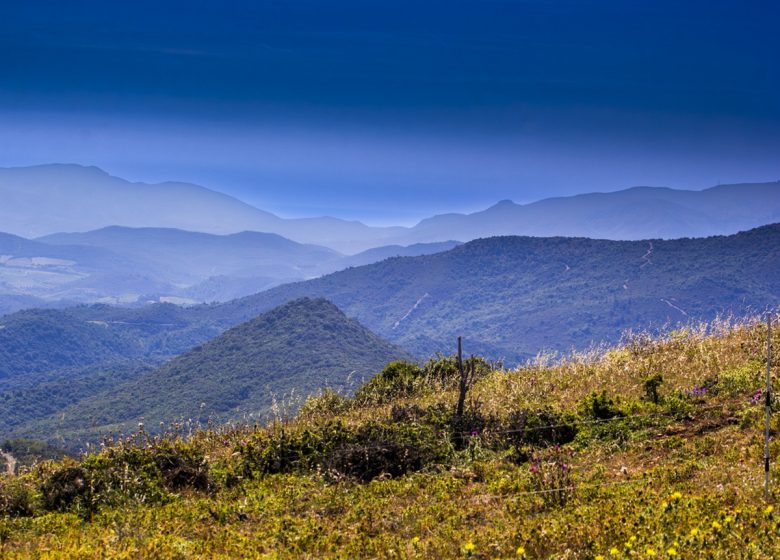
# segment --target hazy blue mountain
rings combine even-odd
[[[300,243],[312,243],[350,254],[381,246],[437,242],[452,240],[464,241],[497,235],[574,236],[620,240],[691,237],[733,233],[780,220],[780,183],[722,185],[701,191],[678,190],[658,187],[637,187],[610,193],[597,193],[549,199],[522,205],[503,201],[485,210],[469,214],[445,214],[426,219],[413,227],[371,227],[359,222],[328,217],[284,219],[253,207],[229,196],[195,185],[171,182],[158,184],[131,183],[95,168],[72,165],[46,165],[33,167],[0,169],[0,222],[3,230],[26,237],[35,237],[63,231],[86,231],[114,225],[133,227],[171,228],[218,234],[258,231],[277,234]]]
[[[190,418],[204,422],[210,417],[222,419],[254,416],[259,419],[268,414],[275,399],[286,401],[294,394],[305,396],[327,386],[346,389],[379,371],[388,361],[410,357],[408,353],[378,337],[325,300],[303,298],[281,306],[233,328],[156,369],[89,396],[43,421],[29,425],[15,431],[49,439],[54,432],[67,433],[72,438],[93,437],[101,431],[133,428],[142,418],[153,431],[158,423]]]
[[[358,222],[330,218],[284,219],[253,207],[234,198],[194,184],[174,182],[156,184],[132,183],[110,175],[98,168],[67,164],[54,164],[28,167],[0,168],[0,222],[2,230],[29,238],[60,232],[81,232],[117,225],[131,227],[171,228],[219,234],[258,231],[276,233],[303,243],[317,243],[341,250],[353,252],[384,244],[380,240],[400,232],[402,228],[370,228]]]
[[[34,298],[30,303],[72,301],[98,301],[105,297],[110,301],[135,301],[139,294],[171,291],[175,289],[167,278],[141,259],[115,253],[105,248],[74,245],[54,245],[30,240],[0,232],[0,295],[10,310],[18,309],[20,304],[24,304],[24,298]],[[128,298],[128,292],[135,292],[134,296]]]
[[[199,302],[226,301],[259,292],[284,283],[311,278],[346,268],[378,261],[391,256],[428,254],[451,249],[457,242],[380,247],[352,256],[345,256],[325,247],[298,243],[275,234],[248,232],[226,235],[217,235],[166,228],[131,228],[113,226],[83,233],[61,233],[44,236],[28,244],[32,246],[30,255],[61,254],[67,247],[70,253],[87,252],[90,247],[94,252],[127,257],[129,265],[124,267],[116,258],[107,259],[103,271],[88,271],[70,279],[70,284],[58,288],[60,295],[64,290],[72,300],[79,294],[83,301],[111,298],[120,303],[148,299],[195,303]],[[88,288],[92,288],[93,298],[84,297]],[[0,280],[4,270],[0,267]]]
[[[597,193],[544,200],[524,205],[503,201],[483,211],[470,214],[451,214],[436,216],[422,221],[410,231],[408,240],[421,241],[436,241],[446,237],[469,239],[502,235],[562,236],[620,240],[695,237],[734,233],[763,225],[780,221],[780,182],[769,183],[722,185],[701,191],[691,191],[649,187],[638,187],[610,193]]]
[[[252,232],[247,231],[229,235],[217,235],[166,228],[129,228],[112,226],[84,233],[60,233],[38,238],[42,242],[59,245],[83,245],[108,249],[115,253],[126,255],[153,265],[154,269],[171,281],[191,285],[215,276],[261,277],[283,279],[300,279],[316,275],[316,268],[329,262],[338,260],[342,255],[325,247],[300,244],[275,234]]]

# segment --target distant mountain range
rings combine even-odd
[[[249,232],[227,235],[218,235],[161,228],[129,228],[112,226],[84,233],[60,233],[29,240],[13,235],[0,233],[0,313],[30,307],[76,302],[130,304],[165,301],[179,303],[225,301],[255,293],[286,282],[311,278],[352,266],[371,263],[392,256],[427,254],[453,248],[457,242],[380,247],[348,257],[322,246],[297,243],[275,234]]]
[[[780,182],[725,185],[699,191],[678,190],[654,187],[637,187],[610,193],[597,193],[550,199],[523,205],[503,201],[488,209],[470,214],[446,214],[429,218],[412,227],[371,227],[358,222],[326,217],[298,219],[284,219],[223,194],[195,185],[171,182],[158,184],[131,183],[108,174],[98,168],[56,164],[30,167],[0,169],[0,230],[29,238],[62,232],[82,232],[116,225],[130,227],[172,228],[206,233],[225,234],[253,231],[277,234],[299,243],[320,245],[349,254],[384,245],[407,245],[453,240],[464,241],[497,235],[574,236],[620,240],[692,237],[728,234],[780,221]]]
[[[456,336],[463,336],[465,351],[512,363],[528,359],[542,351],[562,351],[618,341],[625,330],[671,326],[730,313],[738,315],[780,305],[780,225],[776,224],[730,236],[664,241],[614,241],[573,238],[497,237],[477,240],[431,255],[391,258],[306,281],[282,285],[264,292],[221,304],[186,306],[157,304],[134,308],[98,305],[21,312],[0,317],[0,436],[33,436],[55,441],[58,433],[71,444],[96,435],[95,429],[126,428],[140,415],[148,419],[195,414],[192,403],[206,402],[205,413],[225,418],[268,409],[268,395],[294,389],[300,394],[328,385],[343,386],[346,370],[366,373],[386,359],[408,353],[421,358],[454,351]],[[360,361],[359,357],[373,356],[377,361]]]

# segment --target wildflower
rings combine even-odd
[[[647,556],[651,556],[651,557],[656,555],[656,551],[651,547],[646,548],[646,552]]]
[[[721,528],[721,524],[719,522],[715,521],[713,521],[711,526],[712,526],[713,529],[718,530]]]
[[[698,535],[699,531],[699,529],[697,528],[692,528],[690,532],[690,536],[692,537],[696,537]]]
[[[610,554],[613,556],[617,556],[619,553],[619,549],[616,547],[612,547],[610,550]]]
[[[768,505],[765,509],[764,511],[765,515],[769,516],[770,515],[773,513],[774,509],[773,505]]]
[[[519,546],[516,551],[516,555],[520,557],[524,556],[525,554],[525,549],[523,546]]]
[[[475,546],[473,543],[474,542],[468,542],[465,546],[464,548],[467,553],[470,553],[474,551],[476,547]]]
[[[604,556],[602,555],[596,555],[594,559],[595,560],[605,560]]]
[[[724,519],[724,524],[730,524],[733,520],[734,518],[731,516],[726,516]]]
[[[671,495],[671,499],[676,501],[682,498],[682,495],[678,490]]]
[[[668,556],[676,556],[677,554],[676,548],[670,547],[666,552]]]
[[[414,536],[411,540],[412,544],[416,545],[417,544],[420,542],[420,537],[418,536]]]

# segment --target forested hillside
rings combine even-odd
[[[346,316],[328,301],[303,298],[286,304],[238,326],[151,371],[125,373],[126,381],[120,378],[113,383],[38,421],[32,421],[12,429],[14,434],[50,440],[53,433],[64,446],[76,447],[85,441],[96,441],[101,434],[132,430],[139,421],[145,421],[152,431],[158,430],[158,423],[186,422],[205,424],[210,421],[240,420],[257,421],[267,419],[275,402],[291,411],[296,410],[302,399],[326,386],[348,391],[381,369],[384,364],[395,359],[410,358],[407,352],[386,342]]]

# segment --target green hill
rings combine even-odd
[[[302,397],[327,387],[345,389],[379,370],[390,360],[410,357],[406,352],[386,342],[346,316],[332,304],[324,300],[303,298],[288,303],[236,327],[172,360],[155,370],[114,385],[40,421],[16,428],[13,432],[50,440],[50,434],[56,433],[70,445],[85,438],[95,440],[98,433],[132,429],[142,418],[153,431],[159,424],[182,420],[204,423],[213,420],[267,418],[276,398],[281,403],[297,395]]]
[[[460,387],[453,359],[434,360],[421,367],[394,361],[349,399],[329,392],[307,401],[296,419],[259,426],[226,426],[197,430],[188,437],[172,434],[153,436],[145,430],[80,459],[44,463],[0,480],[0,550],[8,560],[35,557],[90,558],[487,558],[551,559],[662,558],[768,559],[780,556],[776,502],[780,494],[778,416],[772,418],[770,501],[763,497],[764,405],[761,393],[767,330],[762,322],[717,323],[679,330],[656,340],[641,332],[607,353],[574,354],[555,364],[541,362],[510,370],[488,368],[483,361],[467,362],[464,370],[471,373],[462,416],[455,413]],[[780,329],[774,331],[773,346],[780,346]],[[777,353],[772,368],[780,367]]]

